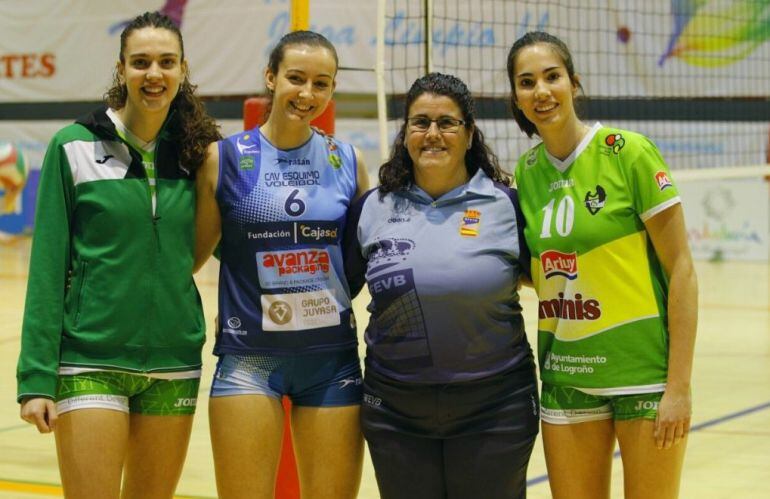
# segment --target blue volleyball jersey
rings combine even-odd
[[[516,191],[492,180],[480,169],[470,181],[435,200],[418,187],[381,196],[374,189],[351,207],[345,240],[346,272],[354,294],[366,283],[372,298],[369,308],[371,314],[365,337],[367,345],[366,368],[400,381],[420,383],[446,383],[478,379],[521,367],[524,376],[532,376],[533,357],[525,334],[517,290],[520,275],[528,271],[529,255],[523,236],[524,219],[519,209]]]
[[[215,348],[215,354],[257,352],[283,354],[337,350],[356,346],[356,337],[349,292],[345,279],[341,251],[341,242],[347,210],[356,192],[356,160],[353,147],[317,133],[300,147],[288,150],[277,149],[256,128],[219,141],[219,180],[217,196],[222,221],[221,258],[219,289],[219,333]]]

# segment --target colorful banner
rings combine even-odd
[[[476,2],[445,1],[437,0],[434,4],[432,35],[434,70],[453,73],[462,78],[474,92],[492,96],[506,96],[510,90],[505,70],[508,52],[513,42],[528,31],[543,30],[559,36],[569,46],[586,95],[594,97],[766,97],[768,93],[767,79],[770,74],[770,28],[770,0],[710,0],[688,1],[654,0],[577,0],[570,2],[487,0]],[[422,0],[395,0],[388,3],[398,7],[388,11],[389,21],[386,31],[386,42],[395,57],[391,66],[404,69],[407,76],[392,84],[396,93],[403,93],[425,65],[421,47],[425,38],[422,20],[417,17],[421,11]]]
[[[514,40],[528,30],[545,29],[558,35],[569,43],[588,96],[654,97],[768,96],[767,78],[770,73],[770,30],[766,29],[770,11],[770,0],[707,0],[688,2],[621,0],[558,2],[491,0],[479,2],[435,0],[433,68],[458,74],[476,92],[503,97],[509,92],[505,68],[507,52]],[[112,71],[117,60],[120,32],[130,18],[146,10],[160,10],[180,22],[193,80],[204,95],[246,95],[263,91],[263,73],[269,50],[289,28],[289,0],[137,0],[133,2],[96,2],[88,0],[37,0],[33,2],[0,1],[0,102],[29,102],[99,100],[111,81]],[[338,78],[338,92],[375,93],[376,1],[311,0],[311,28],[326,35],[337,47],[342,68]],[[389,0],[385,36],[387,65],[392,68],[415,68],[400,72],[392,90],[403,92],[423,68],[424,22],[418,17],[423,0]]]
[[[768,181],[761,178],[741,179],[679,182],[678,186],[681,195],[686,218],[688,238],[694,259],[715,260],[769,261],[770,247],[768,234],[769,212]]]
[[[200,0],[139,0],[132,2],[96,2],[88,0],[37,0],[33,2],[0,2],[0,102],[92,101],[100,99],[112,81],[112,73],[118,58],[120,33],[130,19],[145,11],[160,10],[180,22],[192,79],[202,95],[250,95],[264,91],[263,75],[269,51],[289,28],[289,0],[229,0],[223,3]],[[374,66],[375,2],[347,2],[340,0],[313,0],[311,12],[311,28],[325,34],[337,47],[341,66],[369,69],[373,71],[342,71],[337,91],[375,91]]]

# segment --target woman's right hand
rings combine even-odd
[[[56,410],[55,402],[51,399],[40,397],[27,398],[22,400],[20,412],[21,419],[31,424],[36,425],[39,433],[48,433],[54,430],[58,416]]]

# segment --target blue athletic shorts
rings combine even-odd
[[[220,357],[214,376],[210,396],[217,397],[239,395],[264,395],[279,399],[285,395],[289,397],[294,405],[318,407],[355,405],[361,403],[362,395],[362,374],[357,350],[350,350],[290,356],[281,356],[266,354],[235,355],[225,354]]]

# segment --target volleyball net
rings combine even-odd
[[[635,130],[652,138],[673,170],[702,170],[716,168],[726,176],[770,175],[770,0],[706,0],[691,3],[667,0],[577,0],[570,2],[547,0],[379,0],[381,52],[378,78],[381,88],[381,132],[392,138],[402,116],[404,95],[414,80],[430,71],[452,73],[467,83],[476,100],[478,122],[505,169],[511,172],[519,155],[536,143],[521,133],[509,112],[509,84],[505,69],[508,51],[514,41],[528,31],[545,30],[559,37],[570,47],[585,92],[577,108],[585,121]],[[677,177],[692,177],[690,171]]]

